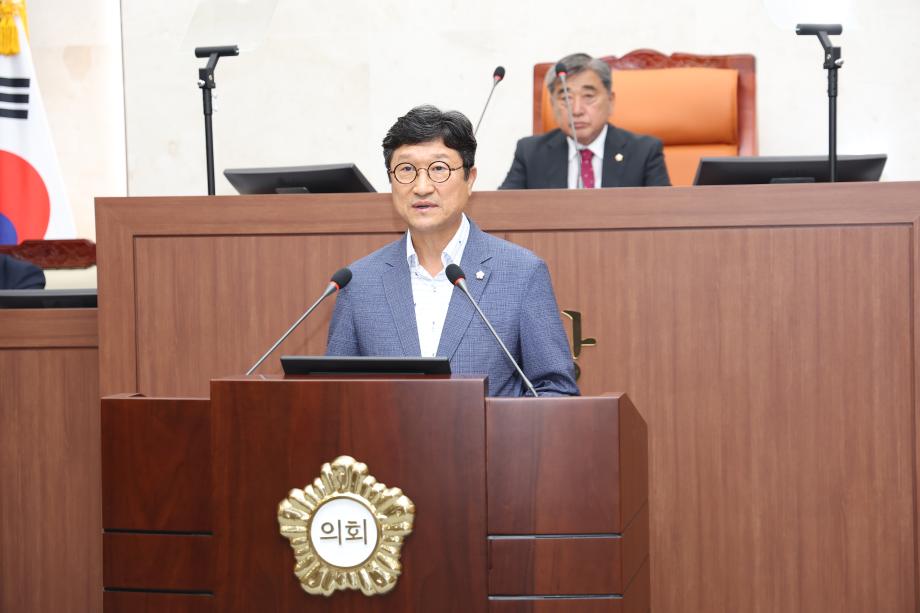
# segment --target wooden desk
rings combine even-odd
[[[0,611],[31,613],[50,611],[81,613],[101,610],[101,540],[100,437],[97,332],[97,309],[0,309]]]
[[[584,393],[624,390],[635,402],[649,426],[652,609],[656,611],[904,611],[918,607],[917,479],[918,287],[920,183],[885,183],[794,186],[717,187],[476,193],[470,217],[483,228],[532,249],[549,262],[561,308],[581,313],[584,337],[597,338],[597,347],[584,347],[579,359]],[[322,289],[332,271],[398,236],[403,229],[390,210],[388,194],[368,195],[97,199],[102,392],[204,396],[209,378],[244,371]],[[279,349],[284,353],[322,353],[331,305],[330,301]]]
[[[210,399],[141,398],[119,395],[102,400],[105,613],[248,612],[303,613],[527,613],[548,611],[644,613],[649,608],[647,429],[626,395],[572,398],[486,398],[484,377],[273,377],[255,376],[212,380]],[[370,598],[348,588],[327,598],[306,595],[293,574],[292,542],[278,534],[278,505],[291,489],[315,482],[320,466],[345,453],[365,463],[376,479],[409,495],[416,510],[411,536],[400,540],[399,582],[384,596]],[[365,587],[390,583],[392,561],[351,576]],[[328,586],[334,575],[319,570],[307,583]],[[357,476],[340,488],[367,496]]]

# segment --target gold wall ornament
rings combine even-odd
[[[290,540],[296,561],[294,572],[304,590],[311,594],[328,596],[337,590],[358,589],[368,596],[386,593],[393,589],[401,572],[400,555],[403,542],[412,532],[415,510],[414,503],[397,488],[388,488],[369,474],[367,465],[347,456],[340,456],[330,463],[323,464],[319,478],[303,489],[293,489],[278,507],[279,534]]]
[[[573,360],[577,361],[581,354],[583,347],[590,347],[598,345],[596,338],[582,338],[582,314],[574,310],[562,310],[562,315],[572,321],[572,350]],[[579,365],[575,363],[576,380],[580,379],[581,371]]]

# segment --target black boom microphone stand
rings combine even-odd
[[[202,90],[205,127],[206,155],[207,167],[208,195],[215,195],[214,159],[213,154],[212,113],[212,97],[211,90],[215,88],[214,71],[219,58],[223,56],[239,56],[239,48],[235,45],[223,46],[201,47],[195,48],[195,56],[199,58],[208,58],[207,66],[199,69],[198,87]]]
[[[836,171],[837,157],[836,146],[837,126],[836,107],[838,76],[838,70],[843,64],[840,47],[833,46],[828,35],[841,35],[843,26],[839,24],[797,24],[796,29],[796,35],[817,35],[824,52],[824,61],[823,68],[827,70],[829,107],[829,182],[836,182]]]

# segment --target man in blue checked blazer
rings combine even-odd
[[[526,387],[467,298],[447,280],[444,269],[453,262],[464,268],[469,289],[540,395],[578,395],[572,359],[545,263],[526,249],[482,232],[464,213],[476,177],[475,158],[476,143],[470,121],[459,112],[443,112],[429,105],[412,109],[391,127],[383,142],[384,156],[391,184],[394,209],[409,227],[405,236],[352,264],[353,280],[339,293],[329,332],[327,355],[351,356],[448,356],[454,374],[488,375],[490,396],[524,396]]]

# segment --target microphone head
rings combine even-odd
[[[554,70],[557,76],[567,76],[567,70],[564,62],[560,61],[555,65]]]
[[[349,268],[345,267],[336,271],[331,278],[331,282],[335,284],[340,291],[344,287],[349,283],[352,278],[352,272]]]
[[[829,35],[838,35],[842,34],[842,24],[796,24],[796,35],[815,35],[823,32]]]
[[[497,66],[493,73],[493,78],[496,83],[502,81],[505,76],[505,68],[502,66]]]
[[[460,281],[465,279],[465,275],[462,269],[459,265],[451,263],[447,266],[445,270],[446,275],[451,284],[456,285]]]
[[[194,51],[197,58],[207,58],[214,54],[215,54],[219,57],[230,56],[239,56],[239,47],[236,45],[225,45],[223,46],[216,46],[196,47]]]

